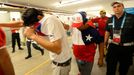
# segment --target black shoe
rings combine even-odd
[[[19,50],[23,50],[24,49],[20,47]]]
[[[12,53],[15,53],[15,50],[13,50]]]
[[[42,48],[41,53],[41,55],[44,55],[44,50]]]
[[[33,56],[29,56],[25,57],[25,59],[28,59],[32,57]]]

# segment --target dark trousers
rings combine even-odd
[[[12,33],[12,47],[14,51],[15,49],[15,45],[17,40],[18,47],[20,49],[21,48],[20,37],[19,33]]]
[[[35,49],[40,51],[43,52],[44,50],[37,45],[37,44],[30,42],[32,41],[27,41],[26,45],[27,43],[28,55],[28,56],[32,56],[31,51],[31,43],[32,43],[32,45]]]
[[[93,66],[93,62],[87,62],[80,60],[76,59],[78,67],[80,74],[81,75],[91,75],[92,68]]]
[[[106,75],[115,75],[116,71],[116,70],[117,64],[118,62],[119,64],[119,70],[118,69],[117,71],[119,71],[119,74],[120,75],[127,75],[130,65],[132,65],[132,54],[133,52],[132,51],[134,50],[134,46],[121,46],[113,44],[110,44],[108,50],[108,54],[107,52],[106,58],[107,70]]]

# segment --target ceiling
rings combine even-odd
[[[96,14],[102,9],[106,10],[107,13],[112,13],[111,7],[110,4],[114,1],[118,1],[116,0],[74,0],[70,2],[71,3],[73,4],[70,4],[69,6],[69,2],[68,3],[64,3],[65,1],[69,1],[70,0],[0,0],[0,2],[9,3],[19,4],[29,6],[37,7],[50,10],[55,10],[60,11],[71,12],[69,13],[73,12],[77,12],[81,10],[85,11],[89,14],[91,15]],[[134,4],[134,0],[117,0],[123,2],[126,8],[127,7],[134,7],[133,2]],[[73,1],[83,1],[85,2],[81,2],[74,4],[73,3]],[[61,3],[63,5],[65,5],[60,7],[60,5],[56,5],[56,4],[60,4]]]

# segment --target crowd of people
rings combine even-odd
[[[107,17],[106,15],[106,11],[101,9],[100,13],[100,17],[94,18],[89,20],[88,21],[86,12],[82,11],[77,13],[73,15],[73,21],[72,25],[67,25],[65,26],[56,16],[52,15],[50,15],[46,17],[41,10],[33,8],[29,8],[23,12],[22,17],[22,21],[15,21],[7,23],[0,23],[0,75],[15,75],[14,69],[9,55],[7,51],[6,44],[6,37],[4,32],[1,27],[11,27],[13,33],[12,34],[12,46],[13,50],[12,51],[14,54],[15,50],[15,39],[17,39],[18,43],[18,47],[21,51],[22,50],[20,42],[20,38],[18,33],[18,29],[25,26],[24,35],[28,38],[27,41],[28,56],[24,59],[32,58],[31,52],[31,48],[30,46],[32,41],[34,41],[44,48],[49,51],[50,58],[52,62],[52,67],[53,75],[69,75],[69,73],[71,69],[71,59],[72,61],[71,49],[68,44],[67,37],[65,29],[71,29],[72,45],[73,53],[75,57],[77,64],[79,72],[78,75],[91,75],[91,73],[94,63],[94,59],[96,51],[97,45],[99,49],[98,67],[103,67],[104,63],[104,58],[106,58],[106,75],[116,75],[116,69],[118,62],[119,64],[119,75],[127,75],[128,72],[130,67],[133,63],[133,58],[132,60],[134,49],[134,19],[134,15],[127,13],[124,9],[124,4],[120,2],[113,2],[111,5],[114,13],[111,17]],[[44,49],[43,49],[39,47],[35,44],[32,45],[37,49],[40,50],[42,55],[44,54]],[[96,23],[99,25],[97,27],[93,24]],[[105,55],[105,49],[107,49],[107,53]]]

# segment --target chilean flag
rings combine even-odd
[[[41,32],[41,23],[38,22],[34,24],[34,28],[37,34],[43,36],[45,36],[45,34]]]
[[[72,25],[73,31],[74,36],[73,34],[74,40],[78,40],[76,41],[78,42],[74,41],[74,43],[82,45],[86,45],[92,43],[99,43],[101,41],[100,38],[99,32],[97,31],[95,25],[91,22],[93,21],[89,21],[85,23],[90,26],[86,29],[84,30],[79,30],[78,28],[83,25],[83,20],[81,14],[75,14],[73,18],[73,20],[74,20]],[[80,39],[75,39],[78,38]],[[80,36],[77,36],[78,35]]]

